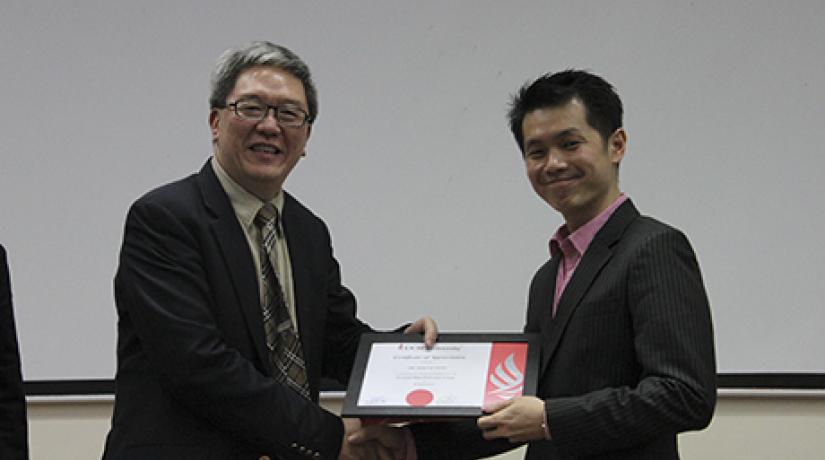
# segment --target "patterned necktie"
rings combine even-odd
[[[278,278],[273,269],[276,265],[275,252],[276,235],[280,236],[278,211],[271,203],[267,203],[259,211],[255,218],[255,224],[259,227],[261,235],[261,273],[265,281],[264,298],[262,304],[264,328],[271,361],[275,369],[275,379],[285,384],[309,400],[309,389],[302,347],[289,314]]]

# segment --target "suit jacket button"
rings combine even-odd
[[[321,457],[319,452],[315,452],[313,455],[313,458],[318,459]]]
[[[299,450],[301,453],[305,453],[306,449],[304,446],[300,446],[299,449]]]
[[[296,448],[298,447],[297,443],[293,442],[291,445],[292,448]]]
[[[270,456],[264,455],[260,457],[259,460],[271,460]]]

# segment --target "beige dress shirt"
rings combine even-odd
[[[244,189],[228,175],[213,155],[211,164],[222,187],[228,196],[237,218],[244,232],[252,254],[256,270],[259,287],[259,295],[263,303],[264,281],[261,270],[261,238],[260,231],[253,221],[260,208],[266,203]],[[276,264],[274,268],[283,292],[283,296],[285,301],[296,332],[298,331],[295,311],[294,290],[291,266],[286,237],[280,222],[282,237],[276,238],[275,248],[276,256]],[[282,214],[284,203],[284,194],[282,190],[271,202],[277,209],[280,215]]]

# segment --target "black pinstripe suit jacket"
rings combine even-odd
[[[542,334],[542,361],[538,396],[546,401],[547,417],[553,440],[529,443],[527,459],[654,459],[659,460],[678,459],[677,433],[708,426],[716,401],[716,373],[710,310],[695,255],[683,233],[649,217],[641,216],[630,200],[621,205],[593,239],[560,299],[556,318],[550,317],[558,262],[552,259],[539,269],[531,283],[525,331]],[[420,458],[477,458],[515,447],[505,441],[485,442],[474,422],[415,427],[414,431]]]

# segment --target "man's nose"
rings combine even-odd
[[[267,111],[264,116],[256,125],[256,129],[262,132],[268,133],[277,134],[281,132],[281,128],[280,124],[277,119],[277,113],[274,108],[270,107]]]
[[[545,159],[543,167],[544,171],[554,171],[566,168],[566,160],[563,153],[558,150],[560,149],[550,149]]]

